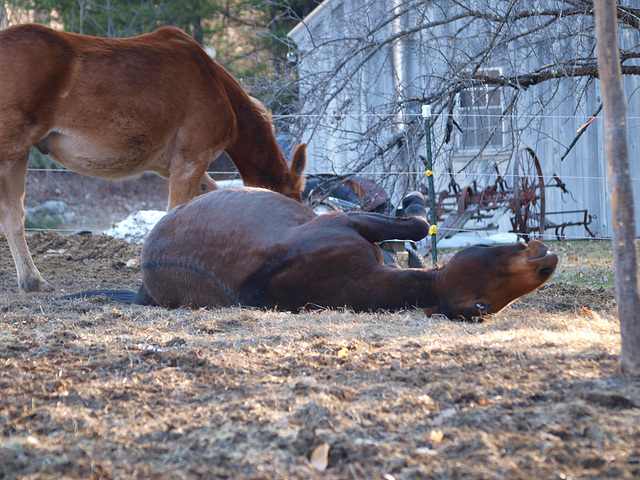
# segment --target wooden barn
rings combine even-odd
[[[411,188],[426,190],[424,124],[422,105],[431,105],[431,146],[436,193],[452,192],[453,183],[476,194],[496,185],[499,175],[509,194],[524,175],[524,186],[540,187],[539,172],[543,177],[546,238],[554,238],[557,225],[566,225],[565,238],[611,237],[612,231],[604,148],[604,117],[597,71],[594,21],[591,6],[577,7],[575,2],[552,1],[496,2],[485,0],[420,2],[397,0],[326,0],[288,33],[293,45],[290,58],[296,62],[300,88],[300,136],[308,141],[309,173],[366,173],[387,184],[395,199]],[[631,1],[619,9],[619,40],[623,60],[624,86],[628,101],[628,126],[637,222],[640,226],[640,163],[635,157],[640,149],[640,89],[638,1]],[[496,211],[465,224],[471,230],[493,225],[500,231],[510,231],[512,211],[509,199],[502,199]],[[535,224],[538,205],[531,205],[531,219]],[[536,170],[533,153],[539,161],[540,172]],[[520,166],[514,177],[515,162]]]

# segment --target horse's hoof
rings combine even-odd
[[[27,293],[38,292],[49,292],[54,290],[54,287],[42,278],[37,278],[35,279],[27,279],[20,282],[20,288],[23,292]]]
[[[73,232],[68,235],[72,236],[77,236],[92,235],[92,234],[91,230],[84,228]]]
[[[403,211],[403,216],[407,217],[412,216],[421,216],[427,219],[427,212],[426,212],[424,196],[418,191],[414,191],[404,197],[402,201]]]

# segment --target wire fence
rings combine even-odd
[[[425,169],[415,170],[388,171],[368,171],[364,172],[360,171],[341,171],[340,176],[346,177],[367,174],[365,175],[374,177],[395,176],[412,176],[425,174]],[[74,171],[61,168],[28,168],[28,172],[55,173],[65,173],[75,175],[83,175]],[[601,181],[607,181],[606,176],[583,175],[566,175],[562,174],[562,179],[596,180]],[[216,171],[208,170],[207,173],[211,175],[223,176],[227,176],[231,179],[240,178],[238,171]],[[465,174],[466,178],[481,179],[491,179],[496,177],[496,173],[474,173],[470,172]],[[505,173],[499,175],[503,178],[514,178],[514,173]],[[633,176],[630,180],[635,181],[640,180],[640,176]],[[319,173],[316,175],[323,175],[323,173]]]
[[[508,216],[513,219],[515,212],[512,205],[505,204],[495,209],[496,215],[487,222],[494,225],[484,226],[478,221],[470,220],[471,226],[464,225],[449,229],[446,225],[438,225],[438,229],[445,234],[452,232],[458,233],[477,234],[486,227],[486,234],[514,233],[508,226],[509,222],[500,217]],[[373,169],[365,171],[352,171],[340,169],[340,177],[359,176],[366,176],[378,181],[391,178],[396,180],[405,177],[414,181],[422,176],[426,176],[426,169],[416,168],[414,163],[410,168],[398,170],[387,170]],[[509,171],[474,171],[470,169],[455,174],[464,178],[465,185],[491,185],[498,177],[513,186],[519,177],[509,167]],[[607,176],[594,174],[562,174],[560,179],[565,183],[595,182],[598,189],[607,183]],[[598,116],[574,114],[575,115],[544,115],[545,119],[574,120],[584,126],[590,124],[595,125],[604,118]],[[584,240],[593,238],[587,231],[579,225],[569,225],[561,232],[564,240]],[[398,119],[398,113],[374,113],[340,113],[340,117],[391,119]],[[52,175],[82,175],[63,168],[29,168],[28,172]],[[334,117],[323,112],[323,114],[307,114],[273,115],[273,120],[284,120],[294,118],[311,118]],[[218,179],[236,180],[240,178],[238,171],[212,170],[207,172]],[[75,228],[28,228],[29,232],[42,231],[72,232]],[[409,121],[424,117],[420,112],[402,112],[402,117]],[[459,112],[454,117],[491,117],[485,112],[479,114]],[[447,185],[448,173],[441,171],[437,173],[441,185]],[[544,238],[548,239],[555,236],[556,228],[551,223]],[[553,183],[558,178],[554,174],[544,178],[545,183]],[[628,116],[630,128],[640,117]],[[517,115],[522,118],[539,119],[539,115]],[[606,236],[599,232],[597,238],[611,240],[611,236]],[[640,176],[634,176],[630,179],[634,182],[640,181]],[[63,189],[64,179],[56,184]],[[96,226],[88,225],[85,228],[96,229]],[[505,115],[495,115],[495,117],[503,119]],[[575,205],[579,204],[571,194]],[[497,220],[498,227],[494,228],[495,224]],[[446,112],[440,115],[448,116]]]
[[[345,177],[361,175],[365,175],[374,177],[397,176],[412,176],[425,174],[425,169],[414,169],[410,170],[390,171],[378,171],[374,170],[365,172],[361,171],[341,171],[340,176]],[[53,173],[63,173],[75,175],[83,175],[79,173],[71,170],[60,168],[28,168],[28,172]],[[582,180],[590,180],[607,181],[607,176],[598,175],[567,175],[563,174],[561,179]],[[475,180],[482,179],[480,180],[492,179],[496,177],[496,172],[484,173],[467,172],[464,176]],[[218,171],[208,170],[207,173],[211,175],[222,176],[227,176],[231,179],[240,178],[240,174],[236,171]],[[515,178],[515,174],[509,172],[500,174],[501,178],[510,179]],[[640,176],[634,176],[629,178],[633,181],[640,181]],[[325,173],[319,173],[316,175],[325,175]]]
[[[497,214],[487,223],[495,225],[487,227],[471,220],[468,225],[449,228],[445,225],[437,225],[444,238],[450,233],[460,234],[489,235],[513,233],[512,229],[504,226],[509,223],[502,218],[506,215],[511,219],[514,215],[514,210],[506,203],[500,208],[496,208]],[[340,175],[346,177],[352,175],[364,175],[374,178],[411,176],[424,175],[426,170],[408,169],[400,171],[387,171],[377,170],[364,172],[345,172]],[[567,241],[593,239],[581,225],[570,225],[562,233],[562,239]],[[54,168],[29,168],[28,172],[43,173],[50,175],[83,175],[66,169]],[[464,176],[468,182],[477,181],[479,184],[496,178],[496,173],[477,173],[469,172]],[[606,182],[606,176],[590,175],[569,175],[561,177],[563,181],[584,180],[602,182]],[[72,233],[80,228],[80,226],[75,227],[47,228],[27,228],[28,232],[51,231],[63,234]],[[207,173],[218,176],[227,176],[231,179],[240,178],[237,172],[222,171],[211,171]],[[545,239],[549,240],[555,237],[555,227],[547,227]],[[514,179],[514,174],[506,173],[500,176],[510,182]],[[105,230],[92,225],[82,225],[81,227],[91,230]],[[611,237],[598,233],[596,238],[611,241]],[[64,188],[64,178],[55,184]],[[631,179],[639,182],[640,177],[636,176]],[[73,205],[69,206],[73,213]],[[499,222],[503,226],[496,226]],[[55,194],[51,197],[59,196]]]

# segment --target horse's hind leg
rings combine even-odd
[[[18,160],[3,159],[0,164],[0,221],[9,245],[16,267],[19,287],[22,291],[29,292],[53,289],[41,276],[34,264],[25,239],[24,218],[24,202],[26,175],[28,156],[28,152]]]
[[[421,216],[415,216],[406,218],[400,217],[392,217],[380,214],[360,212],[350,212],[346,214],[349,220],[350,225],[364,238],[372,243],[376,243],[391,239],[419,241],[428,234],[429,228],[429,224],[425,218]]]
[[[375,243],[394,239],[419,241],[428,234],[429,228],[423,195],[419,192],[412,192],[403,199],[403,209],[404,217],[391,217],[381,214],[358,212],[347,213],[350,223],[358,232],[361,236],[371,242]]]

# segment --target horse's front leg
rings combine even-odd
[[[216,158],[223,151],[217,152],[212,152],[209,150],[196,155],[185,155],[172,159],[169,178],[169,200],[167,212],[178,206],[186,203],[195,197],[213,190],[218,189],[217,185],[209,176],[206,172],[212,158]]]
[[[46,291],[53,289],[41,276],[33,261],[26,242],[24,224],[24,207],[23,203],[25,192],[25,187],[28,153],[23,158],[14,161],[6,160],[4,165],[0,165],[0,221],[9,245],[15,264],[20,289],[25,292]]]

